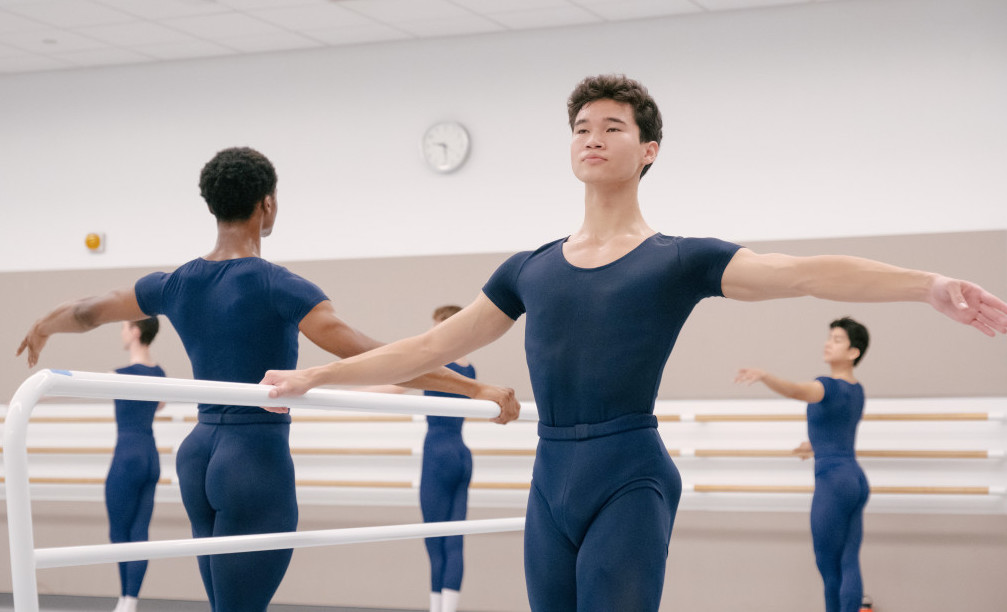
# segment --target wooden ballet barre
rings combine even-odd
[[[526,490],[530,489],[530,482],[472,482],[469,486],[470,489],[510,490]]]
[[[69,485],[105,485],[105,477],[29,477],[29,484],[46,484]],[[166,478],[162,478],[158,480],[158,484],[165,485],[171,484],[171,480]],[[0,475],[0,482],[6,482],[6,478]]]
[[[487,456],[536,456],[536,449],[499,448],[470,448],[472,455]]]
[[[1003,495],[1004,492],[993,487],[975,486],[872,486],[870,490],[872,494],[954,495]],[[813,493],[814,487],[810,485],[733,485],[727,484],[719,485],[695,484],[683,488],[699,493],[799,493],[804,494]]]
[[[411,488],[415,485],[410,481],[383,481],[365,480],[359,481],[328,479],[296,479],[295,484],[299,487],[316,487],[365,488]]]
[[[410,456],[414,454],[413,448],[395,448],[341,447],[337,448],[333,447],[291,447],[291,455],[298,455],[348,456],[374,456],[378,455],[405,456]]]
[[[59,423],[63,424],[104,423],[115,423],[115,416],[34,416],[29,419],[29,423]],[[171,422],[173,419],[169,416],[157,415],[153,418],[155,422]]]
[[[978,450],[858,450],[855,455],[866,458],[922,458],[945,459],[987,459],[1004,457],[1004,451]],[[418,454],[413,448],[401,447],[392,448],[382,447],[305,447],[291,446],[291,455],[318,456],[412,456]],[[674,457],[731,458],[797,458],[792,450],[780,449],[681,449],[667,448],[669,454]],[[43,446],[27,447],[28,454],[57,455],[61,454],[76,455],[112,455],[115,447]],[[509,456],[532,457],[536,455],[536,449],[498,448],[472,448],[472,456]],[[158,446],[158,454],[169,455],[175,451],[172,447]]]
[[[864,414],[862,418],[866,421],[974,421],[1003,420],[1003,415],[985,412],[957,413],[946,413],[872,413]],[[677,420],[683,422],[693,421],[698,422],[772,422],[805,421],[807,417],[803,414],[772,414],[764,413],[756,414],[722,413],[720,414],[695,414],[691,415],[683,414],[677,419],[664,419],[659,416],[659,420]]]
[[[291,414],[292,423],[343,423],[366,422],[413,422],[414,419],[410,416],[404,415],[324,415],[299,414]],[[184,417],[184,422],[197,422],[198,415],[189,415]]]
[[[1005,455],[1002,451],[980,450],[856,450],[856,456],[867,458],[921,458],[944,459],[978,459],[1001,458]],[[791,450],[780,449],[668,449],[670,454],[677,457],[688,456],[711,458],[795,458],[798,456]]]
[[[81,447],[59,446],[36,446],[27,448],[28,454],[87,454],[110,455],[114,453],[114,447]],[[173,447],[157,447],[158,454],[173,454]]]

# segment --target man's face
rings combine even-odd
[[[582,182],[589,183],[619,182],[639,179],[642,168],[656,157],[658,146],[656,142],[641,143],[639,128],[636,124],[632,107],[628,104],[608,99],[601,99],[585,104],[575,118],[571,146],[571,162],[574,173]]]

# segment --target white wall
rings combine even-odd
[[[565,97],[582,76],[622,71],[646,83],[662,105],[666,125],[662,156],[641,187],[645,213],[654,227],[671,234],[715,235],[740,241],[1007,228],[1007,4],[999,0],[852,0],[836,2],[593,26],[218,59],[0,77],[0,196],[5,234],[0,244],[0,271],[174,265],[210,249],[214,226],[197,193],[198,170],[219,148],[248,144],[271,157],[280,172],[281,220],[263,255],[275,260],[290,260],[511,251],[529,248],[577,229],[581,191],[568,166]],[[455,175],[437,176],[424,168],[417,150],[425,126],[449,117],[469,126],[475,145],[469,164]],[[108,234],[108,252],[93,256],[82,247],[85,233],[97,230]]]

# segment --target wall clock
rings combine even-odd
[[[454,121],[446,121],[431,125],[424,133],[421,143],[421,150],[423,158],[432,170],[442,173],[449,173],[457,170],[466,162],[470,149],[470,138],[468,132],[462,124]]]

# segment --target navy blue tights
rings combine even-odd
[[[105,483],[105,499],[109,522],[110,541],[114,543],[147,541],[149,526],[153,512],[155,488],[160,475],[159,457],[153,436],[149,433],[131,432],[120,432],[117,441],[109,471]],[[122,596],[138,597],[148,561],[119,562],[119,570]]]
[[[293,464],[289,448],[289,423],[257,423],[217,425],[199,422],[180,447],[176,464],[183,502],[190,519],[194,537],[237,535],[295,531],[298,517]],[[283,578],[291,557],[292,549],[198,557],[199,568],[213,612],[265,612],[268,604]]]
[[[467,495],[472,472],[472,454],[462,441],[460,431],[450,431],[430,426],[424,445],[420,490],[420,503],[424,522],[432,522],[465,520],[467,512]],[[425,542],[431,569],[431,592],[439,592],[443,589],[460,590],[464,568],[462,535],[449,537],[427,538]]]
[[[826,612],[856,612],[860,610],[863,588],[859,560],[859,553],[863,535],[863,511],[869,497],[869,485],[863,472],[854,459],[850,458],[815,458],[815,486],[811,511],[811,528],[816,562],[824,583]]]
[[[681,480],[655,428],[650,427],[585,440],[540,440],[528,503],[525,532],[525,575],[532,612],[609,612],[613,611],[656,612],[660,606],[670,537],[681,492]]]

